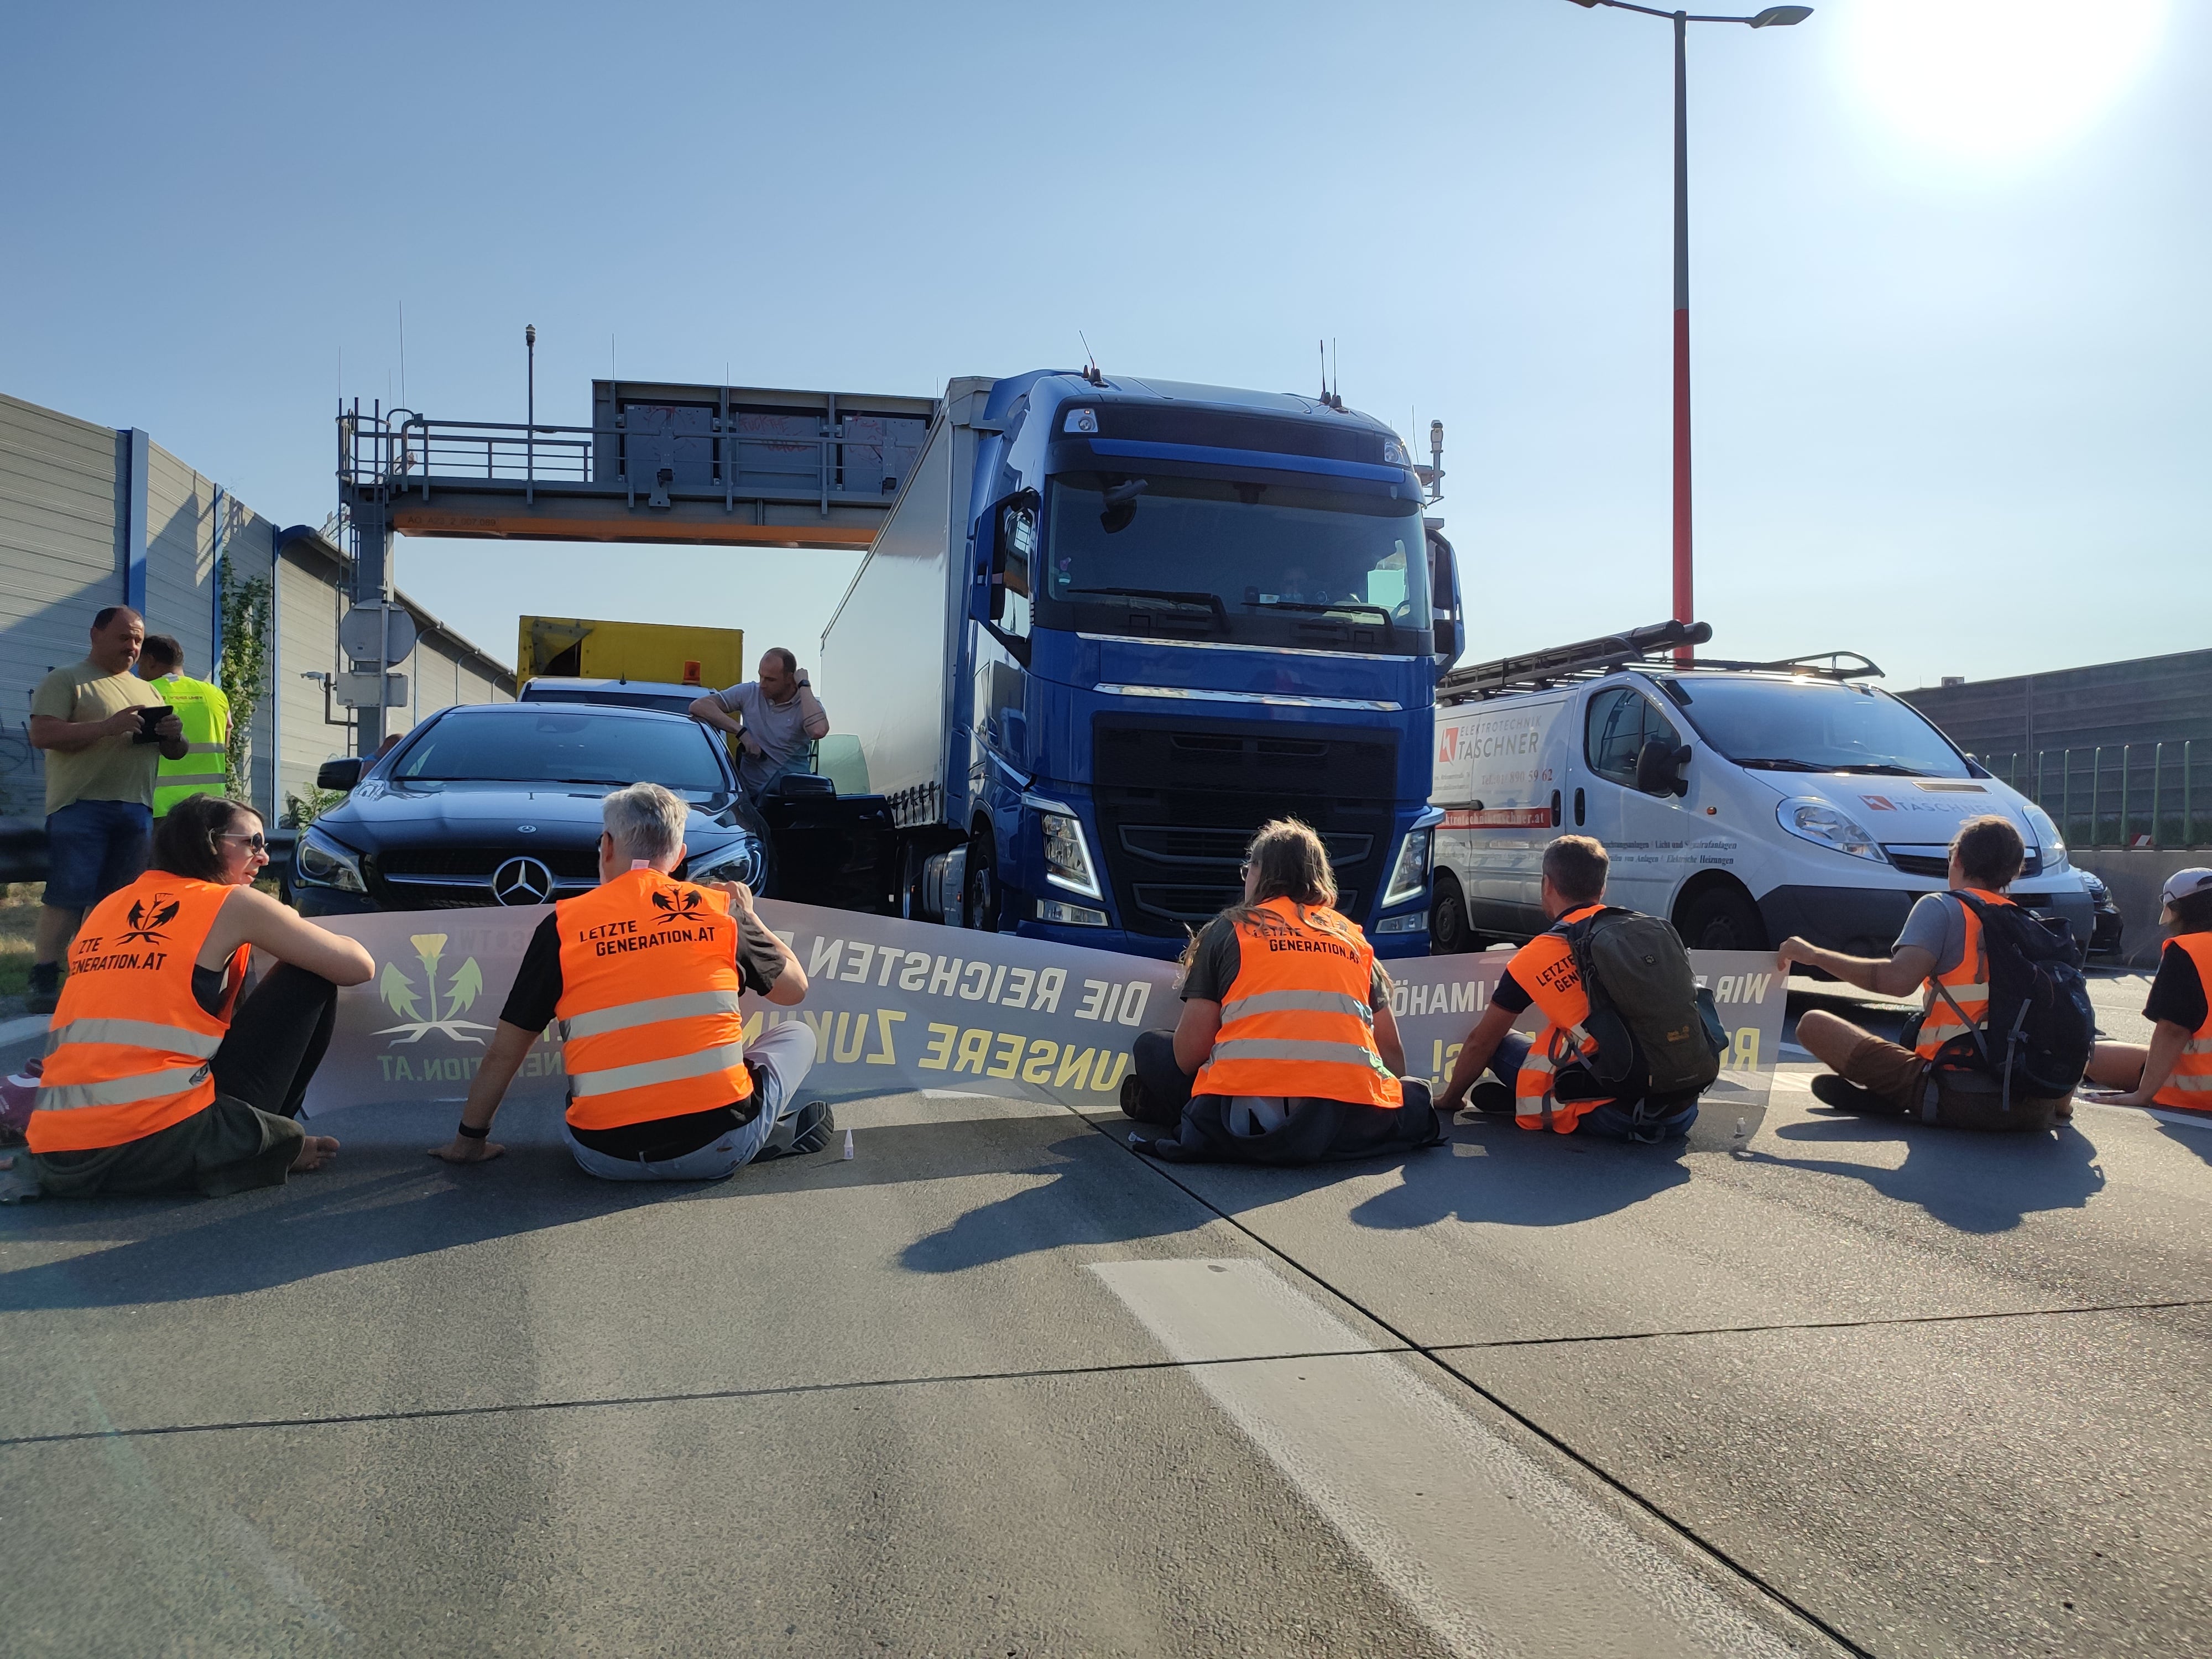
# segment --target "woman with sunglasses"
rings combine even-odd
[[[320,1169],[338,1150],[335,1139],[305,1134],[295,1118],[333,1028],[337,987],[367,982],[375,968],[361,944],[314,926],[251,884],[269,860],[260,818],[247,805],[197,794],[175,805],[156,827],[148,872],[89,911],[70,951],[69,969],[51,1025],[36,1105],[27,1128],[33,1174],[49,1197],[193,1190],[214,1197],[282,1183],[289,1171]],[[242,996],[247,966],[256,947],[277,964]]]

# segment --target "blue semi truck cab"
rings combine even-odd
[[[908,915],[1163,957],[1239,894],[1245,842],[1268,818],[1298,816],[1325,837],[1341,904],[1386,957],[1427,952],[1435,684],[1462,639],[1458,576],[1403,441],[1380,422],[1328,400],[1085,373],[953,380],[891,511],[823,635],[820,686],[841,732],[856,738],[867,790],[887,797],[895,817],[897,902]]]

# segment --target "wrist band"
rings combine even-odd
[[[461,1138],[480,1141],[487,1139],[489,1132],[489,1125],[481,1128],[472,1128],[464,1121],[457,1125],[457,1134]]]

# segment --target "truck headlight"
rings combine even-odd
[[[1843,854],[1885,864],[1888,860],[1872,835],[1856,821],[1826,801],[1802,798],[1784,801],[1777,811],[1781,828],[1792,834]]]
[[[359,856],[310,827],[301,834],[296,846],[295,863],[296,875],[303,884],[324,886],[343,891],[366,894],[366,886],[359,866]]]
[[[1423,896],[1427,885],[1433,830],[1418,828],[1407,835],[1382,902],[1384,908]]]
[[[752,888],[759,883],[764,864],[758,843],[748,836],[687,861],[685,879],[696,882],[720,881],[736,882]]]
[[[1097,899],[1103,897],[1079,820],[1072,815],[1054,812],[1040,813],[1047,881],[1085,896]]]

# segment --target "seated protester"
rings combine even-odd
[[[1401,1079],[1403,1050],[1388,1000],[1389,983],[1360,928],[1333,909],[1336,890],[1321,838],[1297,819],[1265,824],[1247,848],[1244,901],[1211,921],[1187,951],[1182,1013],[1172,1038],[1158,1031],[1140,1034],[1133,1048],[1133,1076],[1123,1087],[1123,1110],[1141,1121],[1176,1123],[1177,1133],[1163,1138],[1129,1137],[1135,1149],[1169,1161],[1231,1161],[1281,1165],[1364,1157],[1436,1144],[1442,1139],[1425,1082]]]
[[[1986,1026],[1990,975],[1982,921],[1954,894],[1963,892],[1988,906],[2010,905],[2002,890],[2017,877],[2026,856],[2022,836],[2009,819],[1992,815],[1969,819],[1957,832],[1949,847],[1948,893],[1925,895],[1915,903],[1888,958],[1859,958],[1818,947],[1796,936],[1784,940],[1778,956],[1782,972],[1801,963],[1864,990],[1896,997],[1922,991],[1924,1011],[1905,1029],[1905,1044],[1891,1042],[1826,1011],[1808,1011],[1799,1018],[1796,1040],[1832,1071],[1810,1083],[1816,1099],[1839,1109],[1882,1115],[1913,1115],[1951,1127],[2043,1132],[2071,1117],[2070,1098],[2000,1097],[1996,1085],[1966,1073],[1935,1069],[1935,1099],[1927,1098],[1932,1064],[1947,1041]]]
[[[319,1170],[338,1149],[333,1138],[306,1135],[295,1120],[332,1033],[337,986],[368,982],[375,965],[361,943],[321,929],[250,884],[268,861],[260,820],[249,805],[198,794],[174,805],[155,829],[149,871],[92,907],[76,935],[52,1020],[28,1138],[33,1173],[46,1196],[193,1190],[215,1197],[283,1183],[289,1171]],[[252,947],[266,951],[279,964],[240,999]]]
[[[1583,1028],[1592,1018],[1592,1001],[1581,981],[1568,929],[1602,911],[1610,859],[1600,842],[1571,834],[1553,839],[1542,857],[1540,896],[1544,913],[1554,927],[1515,951],[1483,1014],[1466,1036],[1438,1109],[1447,1114],[1458,1111],[1474,1087],[1473,1105],[1486,1113],[1512,1113],[1520,1127],[1649,1143],[1684,1138],[1696,1120],[1698,1089],[1654,1097],[1649,1090],[1650,1071],[1639,1046],[1630,1058],[1626,1083],[1602,1083],[1590,1067],[1600,1045]],[[1534,1005],[1547,1022],[1532,1039],[1511,1031],[1516,1018]],[[1486,1067],[1495,1079],[1476,1085]],[[1694,1001],[1685,1014],[1696,1023]]]
[[[797,1112],[793,1097],[816,1057],[816,1034],[800,1020],[774,1026],[745,1044],[739,996],[749,988],[780,1006],[798,1005],[807,992],[807,976],[787,946],[759,921],[743,884],[680,883],[669,874],[684,858],[685,803],[659,785],[641,782],[605,797],[599,852],[600,886],[557,903],[533,935],[466,1101],[454,1140],[431,1152],[449,1163],[483,1162],[502,1152],[487,1136],[508,1085],[538,1036],[558,1018],[570,1091],[563,1139],[585,1172],[610,1180],[722,1180],[766,1151],[817,1150],[829,1133],[829,1109],[818,1104]]]
[[[2143,1012],[2154,1024],[2150,1044],[2098,1042],[2087,1067],[2087,1079],[2115,1092],[2093,1097],[2106,1103],[2212,1113],[2212,868],[2195,867],[2177,872],[2163,885],[2160,923],[2170,929]]]

